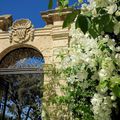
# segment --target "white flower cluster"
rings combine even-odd
[[[73,24],[71,28],[70,34],[72,38],[71,41],[71,47],[70,54],[73,55],[78,56],[76,57],[80,59],[77,59],[82,62],[88,63],[89,65],[93,66],[95,63],[94,59],[95,55],[95,54],[99,54],[99,50],[98,48],[97,41],[95,39],[91,38],[90,38],[88,34],[84,35],[81,31],[80,29],[75,29],[74,24]]]
[[[115,13],[116,16],[120,16],[120,8],[116,5],[118,4],[116,4],[118,0],[88,0],[88,1],[90,4],[89,5],[83,4],[81,9],[83,13],[87,11],[92,11],[92,14],[94,17],[98,15],[97,11],[96,10],[97,7],[101,7],[105,9],[108,13],[109,14],[113,15],[111,14]]]
[[[82,66],[88,65],[96,71],[97,59],[101,60],[101,70],[99,70],[98,75],[97,74],[93,76],[99,76],[100,79],[105,79],[109,77],[110,77],[111,74],[115,67],[114,67],[112,59],[109,55],[107,56],[104,55],[103,51],[100,50],[100,46],[101,46],[107,43],[107,44],[112,51],[115,51],[115,44],[114,40],[111,40],[108,36],[104,37],[106,38],[100,37],[96,39],[90,38],[88,34],[84,35],[80,29],[75,29],[75,25],[73,24],[72,24],[70,32],[71,39],[70,43],[69,54],[66,58],[65,56],[63,63],[62,61],[62,66],[65,68],[72,66],[74,66],[76,64],[82,64]],[[82,78],[80,79],[82,80],[86,78],[87,78],[86,75],[86,70],[85,72],[84,67],[82,68],[81,66],[81,69],[79,73],[78,78]],[[71,81],[71,78],[69,78],[69,81]],[[97,77],[93,77],[95,78]]]
[[[113,70],[115,70],[115,66],[114,65],[111,57],[107,57],[103,59],[101,65],[102,68],[99,72],[100,81],[101,80],[105,80],[109,79],[112,75]]]
[[[98,7],[105,7],[111,5],[112,5],[118,0],[88,0],[91,6]]]
[[[91,101],[91,102],[93,106],[94,119],[97,120],[111,120],[111,119],[110,115],[112,111],[111,110],[111,109],[113,105],[112,106],[112,101],[110,96],[105,96],[98,93],[94,94],[94,95]]]
[[[88,71],[86,70],[86,66],[92,71],[93,71],[91,79],[93,80],[97,80],[101,82],[102,81],[109,80],[116,74],[113,74],[116,69],[114,63],[115,62],[120,65],[120,56],[119,51],[120,53],[120,47],[115,48],[115,42],[114,40],[109,38],[109,36],[101,37],[100,35],[98,38],[94,39],[89,36],[89,34],[85,34],[85,36],[80,29],[75,29],[75,25],[73,24],[72,24],[70,32],[71,39],[70,43],[69,54],[63,59],[62,64],[63,69],[65,69],[69,67],[72,67],[76,65],[80,65],[80,67],[76,74],[71,74],[67,79],[68,82],[72,84],[76,81],[82,81],[86,80],[87,82]],[[112,103],[115,96],[110,95],[110,96],[101,95],[99,92],[102,92],[102,94],[107,92],[108,88],[106,87],[100,89],[102,90],[95,94],[91,101],[91,102],[93,106],[93,111],[95,120],[102,120],[100,119],[107,120],[111,120],[110,116],[111,112],[111,108],[113,107],[113,103]],[[87,88],[87,83],[84,82],[83,88]],[[99,0],[99,1],[103,2],[100,0]],[[98,68],[96,67],[99,66]],[[117,55],[116,53],[117,51]]]

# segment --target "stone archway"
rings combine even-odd
[[[10,102],[12,107],[14,105],[17,110],[15,113],[17,112],[18,116],[16,115],[17,116],[16,119],[20,120],[26,117],[24,114],[24,111],[29,111],[26,113],[28,118],[29,116],[30,118],[29,114],[30,112],[35,114],[37,107],[39,107],[39,112],[41,112],[41,98],[43,94],[43,89],[42,91],[44,81],[44,77],[43,73],[29,73],[28,71],[24,72],[23,69],[28,69],[26,70],[35,69],[41,69],[42,71],[41,65],[45,64],[44,63],[44,59],[42,54],[38,51],[32,48],[24,47],[20,47],[9,52],[1,59],[0,64],[0,68],[12,71],[14,70],[14,74],[10,73],[6,71],[6,74],[0,75],[1,79],[8,82],[9,84],[8,96],[9,96],[8,102]],[[37,116],[30,116],[36,119],[41,116],[40,115],[41,113]],[[16,72],[16,70],[21,71],[22,71],[22,73]],[[8,110],[10,109],[8,108],[7,108]],[[30,111],[31,109],[32,111],[32,112]],[[33,104],[34,102],[34,106]],[[13,116],[14,118],[14,115]]]
[[[69,45],[69,28],[62,29],[62,25],[65,17],[66,17],[67,14],[71,13],[71,9],[65,9],[63,10],[61,15],[59,15],[59,11],[57,8],[56,10],[46,11],[41,13],[42,18],[43,18],[46,23],[46,26],[43,28],[34,28],[30,20],[26,19],[15,20],[17,21],[13,22],[12,20],[12,16],[10,15],[1,16],[0,19],[0,60],[8,53],[13,50],[20,48],[27,47],[32,48],[41,52],[44,57],[45,63],[46,64],[48,65],[53,63],[54,64],[56,65],[60,63],[59,59],[55,56],[58,56],[59,52],[62,49],[66,49]],[[50,81],[48,77],[46,75],[44,78],[44,82],[45,84],[49,84]],[[1,71],[1,67],[0,70],[0,75],[7,72],[11,73],[10,70],[11,70],[9,67],[9,71],[5,69]],[[12,75],[15,71],[18,73],[20,73],[17,69],[15,70],[12,69]],[[31,71],[27,71],[29,74],[33,69],[29,70]],[[21,72],[26,72],[26,70],[25,70]]]

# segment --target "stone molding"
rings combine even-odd
[[[34,36],[51,36],[52,26],[48,27],[46,27],[38,29],[35,29],[34,34]]]
[[[7,32],[1,31],[0,34],[0,40],[5,39],[9,39],[9,32]]]
[[[50,27],[51,28],[44,27],[46,28],[34,29],[34,37],[39,36],[51,36],[52,28]],[[0,31],[0,40],[5,39],[10,39],[11,35],[11,31],[7,32],[9,31]]]

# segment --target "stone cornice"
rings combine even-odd
[[[34,36],[50,36],[51,34],[52,28],[50,27],[44,27],[46,28],[41,28],[35,29],[34,34]],[[0,31],[0,39],[10,39],[10,32],[6,31]]]
[[[72,12],[72,8],[66,8],[68,9],[63,9],[61,13],[59,9],[54,10],[50,10],[43,12],[41,12],[41,17],[42,15],[43,21],[44,19],[47,25],[52,24],[54,24],[55,21],[64,21],[65,18],[67,14],[68,14]]]
[[[66,28],[67,29],[61,29],[63,28],[59,29],[59,27],[60,27],[62,26],[58,26],[58,29],[54,26],[55,27],[49,28],[35,29],[34,36],[34,37],[39,36],[50,36],[54,39],[52,40],[59,40],[68,38],[69,34],[69,32],[67,31],[70,31]],[[11,33],[7,32],[2,31],[1,33],[0,31],[0,40],[6,39],[10,39],[10,34]]]

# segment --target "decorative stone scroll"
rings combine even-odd
[[[33,41],[34,36],[34,32],[33,25],[32,25],[30,20],[26,19],[22,19],[15,21],[12,26],[12,29],[10,35],[10,42],[14,42],[13,41],[17,43],[24,43],[28,41]]]

